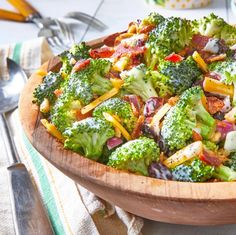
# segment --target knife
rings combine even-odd
[[[49,218],[43,205],[43,203],[38,192],[34,186],[31,180],[29,173],[26,168],[24,164],[20,162],[19,156],[15,147],[14,141],[12,138],[4,115],[1,115],[0,122],[0,130],[2,134],[2,139],[5,144],[6,148],[6,152],[12,164],[7,168],[9,172],[9,176],[11,185],[10,189],[11,193],[12,204],[16,234],[19,235],[54,235],[54,234]],[[7,64],[10,78],[11,80],[11,76],[19,76],[20,73],[22,76],[26,76],[23,70],[13,61],[9,60]]]

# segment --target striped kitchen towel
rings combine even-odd
[[[8,115],[8,120],[13,133],[22,162],[25,164],[31,175],[36,187],[40,193],[47,211],[56,235],[95,235],[99,234],[104,235],[123,235],[127,234],[132,235],[140,235],[143,224],[143,219],[133,215],[102,200],[73,181],[62,173],[41,156],[32,146],[23,132],[18,117],[18,110]],[[53,55],[45,39],[40,38],[32,41],[21,44],[17,44],[10,46],[0,47],[0,77],[7,80],[7,73],[4,62],[6,56],[11,57],[23,67],[28,75],[39,68],[41,64],[48,60]],[[10,234],[14,234],[12,222],[12,213],[10,205],[9,190],[9,185],[7,182],[7,159],[5,154],[0,154],[0,178],[1,196],[4,200],[0,202],[0,235]]]

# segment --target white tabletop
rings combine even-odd
[[[212,12],[222,17],[231,23],[236,23],[236,16],[234,16],[230,8],[230,1],[220,0],[212,0],[212,4],[207,7],[202,9],[177,11],[161,9],[147,4],[145,0],[74,0],[47,0],[35,1],[31,0],[32,4],[45,16],[57,17],[61,17],[70,11],[82,11],[94,15],[105,23],[108,27],[108,29],[102,32],[97,31],[90,28],[86,34],[86,25],[80,24],[76,29],[76,40],[79,41],[84,34],[84,40],[90,40],[111,33],[124,30],[127,26],[129,22],[145,16],[152,11],[156,11],[165,16],[182,16],[190,19],[199,18]],[[146,220],[143,231],[144,235],[208,235],[236,235],[236,225],[231,225],[208,227],[203,227],[167,224]],[[19,23],[3,21],[0,21],[0,28],[1,32],[0,37],[0,43],[3,44],[23,41],[37,37],[38,28],[30,23]],[[0,1],[0,8],[11,9],[13,8],[5,1]]]

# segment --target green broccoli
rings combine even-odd
[[[166,94],[173,95],[180,94],[184,91],[192,86],[192,85],[198,78],[201,74],[201,72],[196,63],[192,58],[190,55],[187,59],[176,63],[169,61],[162,60],[159,65],[158,68],[159,72],[155,71],[150,71],[149,73],[152,78],[154,86],[158,92],[158,93],[161,97],[168,95]]]
[[[202,104],[201,99],[203,95],[203,91],[200,86],[196,86],[188,89],[182,94],[179,100],[176,105],[171,108],[164,119],[163,124],[161,131],[161,135],[165,144],[169,147],[170,150],[177,150],[182,148],[186,146],[192,137],[192,131],[195,129],[199,129],[201,134],[204,139],[209,139],[215,130],[215,121],[213,117],[206,111]]]
[[[160,151],[158,146],[153,139],[150,139],[145,137],[141,137],[141,138],[129,141],[116,149],[110,156],[109,158],[108,165],[121,170],[127,170],[132,172],[141,174],[147,176],[148,176],[148,167],[152,161],[158,161],[159,159]]]
[[[233,153],[231,153],[230,156],[230,158],[223,164],[227,166],[236,172],[236,152]]]
[[[129,132],[132,132],[133,129],[137,120],[137,119],[134,115],[130,103],[119,98],[112,98],[105,101],[94,109],[93,114],[93,116],[100,118],[104,118],[103,116],[103,112],[107,112],[111,114],[113,114],[119,117],[122,123]]]
[[[67,80],[62,88],[62,95],[59,96],[51,110],[50,118],[51,118],[52,123],[56,126],[59,131],[63,132],[66,128],[71,126],[74,120],[75,122],[76,120],[76,112],[80,110],[83,106],[88,104],[89,103],[90,103],[93,98],[93,94],[92,92],[90,83],[85,79],[80,79],[79,73],[74,73],[70,76],[69,80]]]
[[[59,88],[62,84],[64,80],[59,73],[55,73],[51,72],[44,77],[43,81],[39,86],[35,88],[33,95],[34,98],[33,103],[37,103],[39,105],[43,102],[44,98],[47,98],[51,104],[56,100],[56,96],[54,93],[55,90]]]
[[[229,45],[234,45],[236,42],[236,30],[234,26],[230,25],[224,21],[225,20],[211,13],[209,16],[206,16],[198,20],[193,21],[192,26],[193,24],[194,30],[195,32],[205,36],[213,37],[225,40],[226,44]]]
[[[65,148],[69,149],[84,155],[89,158],[94,160],[98,160],[101,155],[103,151],[103,147],[108,139],[115,135],[114,129],[112,128],[111,124],[101,119],[97,118],[90,117],[80,121],[74,122],[72,126],[66,129],[63,134],[66,138],[64,145]]]
[[[85,44],[85,42],[81,42],[80,44],[74,44],[69,51],[72,55],[75,60],[77,61],[81,59],[86,59],[90,58],[90,54],[89,53],[90,47]]]
[[[156,12],[151,12],[150,14],[141,21],[140,26],[153,25],[157,26],[158,25],[164,21],[165,19],[164,17]]]
[[[60,58],[62,63],[61,72],[67,76],[71,73],[73,65],[73,61],[75,62],[81,59],[86,59],[90,57],[89,53],[90,47],[88,46],[83,42],[82,43],[73,45],[70,50],[65,51],[59,55]]]
[[[146,76],[146,68],[144,64],[141,64],[137,66],[128,71],[123,71],[120,76],[124,81],[123,88],[128,92],[141,96],[141,98],[145,101],[149,99],[151,97],[157,97],[157,94],[152,84],[152,82],[150,78]]]
[[[236,105],[236,61],[232,60],[229,60],[225,61],[221,61],[210,64],[209,69],[210,71],[214,72],[220,76],[221,78],[221,80],[220,81],[226,84],[233,84],[234,86],[234,91],[233,104]]]
[[[178,52],[182,50],[186,46],[190,43],[193,34],[191,22],[185,19],[174,17],[170,17],[161,22],[157,27],[150,32],[148,40],[145,45],[147,49],[144,56],[148,67],[154,68],[155,64],[161,59],[173,52]]]
[[[203,144],[205,149],[215,152],[217,152],[219,147],[217,144],[208,140],[203,140]]]
[[[199,159],[197,158],[196,158],[191,161],[186,162],[176,167],[172,170],[173,179],[178,181],[193,182],[203,182],[211,178],[212,178],[214,171],[214,167],[206,164]]]
[[[229,167],[228,166],[220,165],[220,166],[215,168],[214,177],[214,178],[219,179],[223,181],[236,181],[236,171],[235,171]]]

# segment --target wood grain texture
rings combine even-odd
[[[33,145],[46,159],[65,174],[86,188],[100,197],[134,214],[150,219],[158,221],[180,224],[202,225],[233,224],[236,220],[236,182],[198,183],[191,183],[159,180],[151,178],[120,171],[93,161],[71,151],[63,149],[63,145],[48,133],[39,121],[40,117],[37,106],[32,104],[32,93],[36,86],[41,82],[42,78],[36,74],[33,74],[26,85],[20,98],[19,107],[20,117],[22,125],[26,134]],[[50,69],[52,64],[56,65],[58,60],[53,59],[41,67],[45,70]],[[104,38],[94,41],[97,45],[102,45]]]

